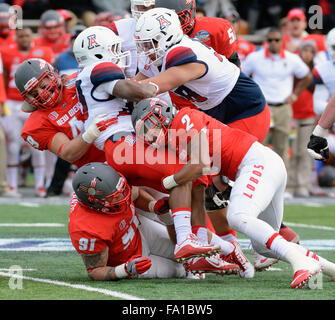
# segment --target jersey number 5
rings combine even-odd
[[[235,34],[232,28],[229,28],[227,31],[229,39],[229,44],[235,43],[233,42],[237,39],[236,38]]]

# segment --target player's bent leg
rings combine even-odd
[[[186,272],[184,266],[181,264],[171,260],[164,257],[151,254],[151,255],[147,256],[151,259],[152,264],[150,268],[147,272],[144,273],[139,275],[139,278],[181,278],[186,276]]]

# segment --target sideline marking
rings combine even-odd
[[[66,225],[59,223],[0,223],[0,227],[63,227]]]
[[[19,275],[18,275],[11,273],[0,272],[0,276],[9,277],[20,279],[33,281],[50,284],[55,285],[68,287],[76,289],[85,290],[85,291],[102,293],[102,294],[119,298],[127,300],[145,300],[145,299],[130,295],[115,291],[105,289],[97,288],[92,287],[84,285],[72,284],[65,282],[55,280],[36,278]]]
[[[300,227],[314,229],[324,230],[335,231],[335,229],[334,227],[322,226],[314,225],[302,224],[296,223],[284,222],[285,225],[295,227]]]

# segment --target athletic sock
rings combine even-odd
[[[177,243],[178,244],[182,243],[192,232],[191,225],[191,209],[189,208],[177,208],[173,210],[172,211],[172,215],[174,223],[176,233]]]

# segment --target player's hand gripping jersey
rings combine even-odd
[[[75,138],[84,131],[84,123],[87,117],[87,113],[83,108],[78,99],[74,82],[75,78],[73,75],[64,85],[62,102],[53,108],[48,110],[41,110],[39,109],[32,112],[25,123],[21,134],[22,138],[35,148],[41,150],[46,150],[50,149],[53,138],[58,132],[62,132],[71,139]],[[94,145],[91,145],[85,155],[73,163],[79,167],[91,161],[104,162],[105,158],[104,153],[96,148]]]

